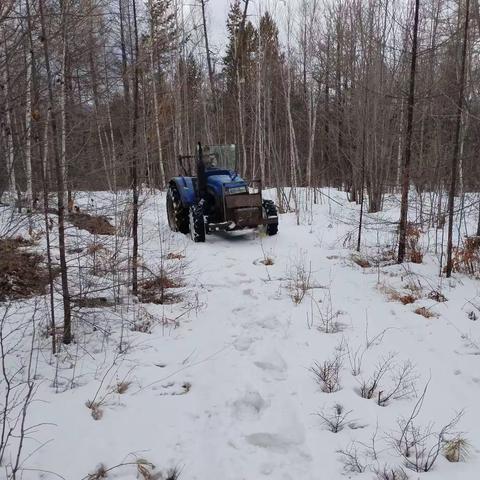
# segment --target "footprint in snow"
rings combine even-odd
[[[238,351],[247,351],[250,347],[254,341],[252,338],[248,337],[239,337],[233,342],[234,348]]]
[[[242,397],[234,401],[232,405],[232,413],[233,417],[239,420],[254,420],[258,418],[261,414],[269,405],[257,391],[247,391]]]
[[[191,384],[188,382],[169,382],[157,387],[153,387],[153,390],[160,390],[159,395],[164,396],[171,396],[184,395],[188,393],[191,389]]]
[[[252,289],[246,289],[242,291],[243,294],[252,298],[256,300],[258,297],[254,292]],[[248,283],[246,282],[240,282],[243,283]],[[247,282],[250,283],[250,280]]]
[[[302,432],[293,430],[291,433],[270,433],[264,432],[251,434],[246,436],[247,442],[255,446],[278,452],[286,452],[292,447],[300,445],[305,441],[304,436]]]
[[[254,365],[266,372],[271,374],[275,379],[280,380],[284,380],[286,377],[287,365],[285,361],[281,355],[278,352],[274,351],[262,359],[254,362]]]
[[[245,310],[247,308],[244,306],[238,306],[240,307],[236,307],[232,309],[232,313],[239,313]]]
[[[279,328],[280,324],[279,320],[278,320],[275,316],[271,315],[266,317],[258,319],[254,323],[258,326],[264,329],[271,330],[276,330]]]

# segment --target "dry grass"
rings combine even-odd
[[[415,303],[420,297],[411,293],[404,293],[400,292],[392,287],[383,284],[378,287],[388,298],[390,301],[394,301],[402,303],[404,305]]]
[[[110,223],[107,218],[103,216],[99,216],[91,215],[84,213],[76,213],[68,215],[67,220],[79,229],[88,231],[89,233],[97,235],[115,235],[115,228]]]
[[[410,252],[410,261],[413,263],[419,264],[423,263],[423,253],[418,250],[415,250]]]
[[[126,381],[122,381],[117,383],[114,389],[115,393],[122,394],[126,393],[130,386],[131,382]]]
[[[270,256],[269,258],[268,256],[263,259],[259,262],[266,266],[270,266],[274,265],[274,261]]]
[[[99,480],[104,479],[108,477],[108,475],[106,467],[102,464],[101,464],[94,472],[88,475],[88,480]]]
[[[423,317],[428,319],[431,318],[437,318],[438,316],[437,314],[433,312],[429,309],[425,307],[420,307],[416,309],[415,308],[414,312],[419,315],[423,316]]]
[[[466,439],[460,436],[459,436],[451,440],[447,441],[444,447],[444,455],[448,461],[454,463],[458,462],[463,461],[469,456],[470,450],[470,445]]]
[[[161,478],[154,474],[155,465],[148,461],[144,459],[139,459],[136,461],[137,467],[138,478],[140,478],[143,480],[151,480]]]
[[[32,246],[32,242],[28,241],[21,237],[0,239],[0,301],[12,300],[16,299],[27,298],[38,295],[43,295],[49,282],[49,277],[47,268],[42,265],[43,259],[41,255],[23,250],[23,247]],[[56,268],[53,272],[55,276],[59,273]]]
[[[410,280],[404,286],[405,289],[410,291],[420,297],[423,291],[423,289],[420,281]]]
[[[411,294],[404,294],[406,295],[402,295],[397,299],[404,305],[406,305],[414,303],[417,301],[417,297],[416,297]]]
[[[152,331],[155,324],[158,323],[153,315],[148,312],[144,307],[140,306],[137,312],[137,316],[131,327],[131,331],[150,334]]]
[[[408,224],[406,231],[406,238],[407,250],[409,258],[412,263],[421,264],[423,261],[423,253],[420,249],[419,242],[420,237],[422,233],[421,228],[413,224]]]
[[[167,304],[176,303],[180,300],[180,296],[178,292],[172,292],[173,289],[184,287],[180,274],[175,274],[175,272],[162,269],[159,274],[140,282],[138,288],[138,297],[141,302],[144,303]]]
[[[440,303],[443,303],[447,301],[447,298],[440,292],[436,290],[432,290],[427,296],[430,300],[433,300]]]
[[[115,305],[115,303],[108,299],[104,297],[83,297],[81,298],[72,298],[72,303],[75,307],[80,308],[105,308],[110,307]]]
[[[90,255],[94,255],[105,249],[104,245],[100,243],[92,243],[88,245],[87,244],[86,253]]]
[[[91,401],[90,400],[86,402],[86,407],[90,409],[91,411],[91,415],[94,420],[100,420],[103,416],[103,410],[101,409],[101,405],[99,402]],[[98,477],[101,478],[103,477]]]
[[[369,260],[361,256],[357,255],[352,255],[351,258],[353,262],[362,268],[369,268],[372,266]]]
[[[171,252],[167,254],[166,258],[169,260],[181,260],[185,258],[185,255],[182,254],[178,252]]]

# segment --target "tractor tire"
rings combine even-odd
[[[166,201],[168,222],[169,226],[172,231],[179,232],[185,234],[189,234],[189,210],[182,205],[179,192],[176,185],[173,182],[168,188]]]
[[[201,243],[205,242],[206,232],[205,220],[204,215],[203,207],[200,205],[192,205],[189,212],[190,228],[190,233],[192,240],[196,243]]]
[[[278,230],[278,214],[276,206],[272,200],[263,200],[262,205],[265,219],[272,216],[277,216],[277,223],[271,223],[266,225],[266,232],[268,236],[272,236],[277,234]]]

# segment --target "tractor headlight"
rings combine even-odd
[[[230,194],[236,194],[247,193],[247,187],[245,186],[238,186],[236,187],[228,187],[227,191],[229,195]]]

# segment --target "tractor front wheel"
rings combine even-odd
[[[168,188],[166,201],[168,222],[169,226],[172,231],[178,231],[184,234],[189,233],[189,226],[188,209],[182,206],[179,192],[176,185],[172,183]]]
[[[192,205],[189,212],[190,226],[190,234],[193,241],[197,243],[201,243],[205,242],[206,233],[204,213],[202,205]]]
[[[266,232],[268,236],[272,236],[277,234],[278,230],[278,214],[276,206],[272,200],[263,200],[262,205],[265,218],[277,217],[277,221],[274,223],[268,223],[266,226]]]

